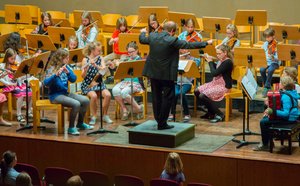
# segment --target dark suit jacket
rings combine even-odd
[[[167,80],[171,80],[176,81],[178,74],[179,53],[179,49],[189,49],[202,48],[204,47],[209,43],[205,42],[196,42],[190,43],[188,42],[169,35],[170,34],[164,31],[159,33],[151,33],[147,38],[145,33],[141,33],[139,37],[140,44],[149,44],[150,48],[150,52],[147,58],[145,66],[143,71],[143,75],[154,79]]]

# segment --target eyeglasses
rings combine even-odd
[[[132,53],[136,52],[136,50],[132,50],[134,51],[128,51],[129,54]]]

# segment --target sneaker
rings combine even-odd
[[[98,119],[94,116],[92,116],[92,118],[90,120],[89,125],[95,125],[96,123],[96,119]]]
[[[190,115],[185,115],[183,119],[183,122],[186,123],[190,121],[191,117]]]
[[[28,113],[28,117],[29,119],[33,119],[33,113],[29,112],[31,113]]]
[[[68,134],[77,136],[80,135],[80,134],[76,127],[72,127],[74,128],[69,128],[68,130]]]
[[[17,121],[21,123],[22,123],[26,122],[24,117],[22,116],[24,115],[17,115]]]
[[[140,108],[141,107],[139,112],[137,113],[136,118],[139,120],[144,118],[144,105],[142,104],[140,104]]]
[[[9,122],[2,119],[2,121],[0,121],[0,126],[12,126],[12,123]]]
[[[173,121],[174,119],[174,115],[172,114],[170,114],[167,121]]]
[[[121,119],[123,121],[124,121],[128,120],[130,113],[130,111],[125,111],[127,112],[123,112]]]
[[[215,115],[215,117],[209,121],[212,123],[216,123],[222,121],[224,121],[224,115],[223,117],[218,115]]]
[[[81,123],[83,124],[77,124],[77,126],[76,127],[81,130],[90,130],[94,129],[94,126],[91,126],[85,123]]]
[[[112,124],[113,122],[108,115],[104,115],[103,117],[103,121],[107,123],[108,124]]]
[[[267,145],[260,144],[252,150],[256,151],[269,151],[270,147]]]

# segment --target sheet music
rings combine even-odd
[[[257,90],[258,85],[257,84],[256,80],[255,80],[253,75],[250,69],[248,69],[246,75],[243,77],[241,82],[243,87],[244,87],[245,91],[247,91],[248,95],[249,95],[251,100],[253,100],[255,97]]]
[[[184,71],[188,63],[188,60],[179,60],[178,69],[179,70],[180,70]]]

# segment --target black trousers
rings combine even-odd
[[[218,107],[218,106],[217,102],[214,101],[209,98],[204,94],[203,93],[199,93],[199,91],[194,93],[196,94],[195,95],[199,98],[199,102],[204,104],[207,108],[208,109],[208,113],[212,115],[216,115],[215,114],[219,116],[224,117],[224,115],[220,110]]]
[[[154,117],[158,124],[158,126],[163,126],[167,124],[168,115],[169,115],[172,103],[174,99],[175,95],[175,85],[174,81],[168,80],[162,80],[154,79],[150,78],[151,83],[152,97],[153,109]]]

